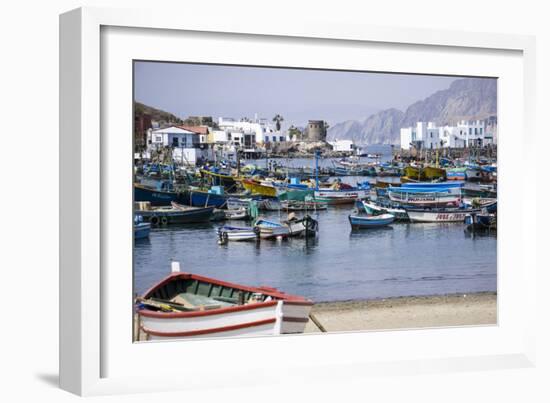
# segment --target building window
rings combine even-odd
[[[162,136],[155,136],[155,142],[162,142]]]
[[[276,139],[276,136],[272,136],[272,141],[274,142],[278,141]]]
[[[281,135],[279,141],[282,142],[284,141],[284,137],[282,136]]]
[[[269,142],[269,136],[265,136],[264,142]]]
[[[178,147],[179,145],[179,141],[178,137],[173,137],[172,140],[172,146],[174,147]]]
[[[479,134],[483,134],[483,128],[479,128]]]

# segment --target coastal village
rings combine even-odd
[[[492,81],[456,80],[446,91],[445,109],[437,105],[441,96],[430,97],[405,112],[390,109],[349,127],[369,127],[371,138],[386,138],[385,144],[372,144],[352,132],[331,129],[331,122],[316,115],[301,124],[285,121],[284,113],[274,111],[266,117],[250,111],[242,117],[212,116],[178,116],[140,103],[134,102],[134,325],[134,341],[189,339],[200,337],[256,336],[321,332],[491,324],[496,324],[496,241],[497,237],[498,123],[492,98],[480,98],[478,88],[496,88]],[[425,116],[439,111],[436,119],[414,120],[422,106]],[[472,93],[484,102],[464,101]]]
[[[280,127],[284,118],[278,114],[271,120],[260,118],[246,119],[190,117],[183,121],[159,123],[144,115],[135,118],[135,215],[134,234],[136,245],[158,231],[192,231],[199,222],[212,224],[212,242],[211,247],[252,242],[257,245],[301,238],[307,247],[321,236],[322,217],[344,210],[351,231],[374,231],[392,226],[415,224],[458,225],[467,234],[497,234],[497,207],[496,120],[459,121],[454,125],[437,126],[431,122],[418,122],[415,126],[400,128],[401,145],[391,146],[389,155],[369,154],[359,145],[350,140],[327,141],[327,121],[309,120],[305,129]],[[322,302],[317,304],[309,297],[290,294],[273,287],[241,285],[199,275],[180,273],[180,262],[172,261],[170,274],[136,299],[135,340],[146,340],[222,336],[320,332],[345,329],[358,330],[389,326],[385,314],[379,315],[380,323],[360,320],[367,307],[359,302]],[[425,312],[421,322],[411,322],[407,315],[408,309],[423,299],[391,301],[391,310],[401,312],[401,326],[475,323],[493,320],[494,295],[475,294],[474,298],[490,310],[480,319],[469,318],[460,298],[448,296],[444,304],[451,304],[447,322],[437,324]],[[376,307],[387,310],[386,303],[380,302],[371,303],[369,309]],[[209,320],[195,320],[198,311]],[[292,161],[303,162],[300,166],[293,165]]]

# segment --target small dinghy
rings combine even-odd
[[[390,224],[395,220],[395,216],[391,214],[383,214],[379,215],[350,215],[349,219],[352,229],[374,228],[386,226]]]
[[[143,222],[143,217],[139,215],[136,215],[134,219],[134,240],[148,238],[151,230],[151,224],[146,222]]]
[[[225,218],[229,220],[240,220],[247,219],[248,217],[248,210],[245,208],[240,207],[242,208],[234,209],[228,209],[224,211],[225,215]]]
[[[147,340],[163,339],[168,340],[204,337],[255,336],[264,335],[274,335],[303,332],[309,319],[309,315],[313,302],[301,296],[290,295],[270,287],[253,287],[241,285],[193,274],[179,272],[179,262],[173,262],[171,274],[152,287],[140,298],[136,299],[136,307],[139,318],[139,332],[145,332]]]
[[[218,242],[223,245],[229,241],[255,241],[259,239],[258,236],[259,230],[255,228],[251,227],[239,227],[229,226],[225,225],[225,226],[219,228],[217,232],[218,234]]]
[[[275,222],[264,219],[258,219],[255,223],[254,227],[258,229],[260,238],[265,239],[269,239],[282,237],[286,237],[289,235],[290,231],[288,227],[280,223]]]
[[[306,215],[302,218],[297,218],[294,213],[288,215],[288,220],[284,223],[289,229],[289,236],[296,237],[304,237],[308,238],[317,236],[319,227],[318,222],[310,216]]]

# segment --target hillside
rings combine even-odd
[[[135,102],[134,104],[135,110],[134,108],[135,117],[143,116],[144,115],[148,115],[152,121],[162,122],[167,123],[177,123],[181,124],[182,120],[176,116],[168,112],[154,108],[138,102]]]
[[[435,93],[423,100],[415,102],[407,108],[405,112],[395,109],[384,110],[370,116],[363,121],[353,120],[343,122],[333,125],[328,131],[328,140],[341,139],[349,139],[358,144],[398,144],[400,139],[400,128],[414,125],[417,121],[432,121],[439,125],[448,124],[453,124],[460,120],[483,119],[497,114],[497,83],[495,79],[485,79],[470,78],[455,80],[449,88]]]

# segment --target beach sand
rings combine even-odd
[[[316,303],[312,309],[312,313],[315,317],[328,332],[336,331],[377,330],[391,329],[477,325],[497,324],[497,294],[490,292],[480,293],[419,297],[403,297],[374,300]],[[320,332],[319,328],[310,320],[306,327],[305,333]]]
[[[312,313],[318,322],[329,332],[394,329],[478,325],[493,325],[497,323],[497,294],[492,292],[482,292],[484,293],[458,294],[437,296],[405,297],[371,300],[333,302],[317,303],[312,308]],[[306,326],[305,333],[315,333],[321,331],[310,319]],[[137,333],[137,314],[134,318],[135,336]],[[145,340],[144,332],[140,332],[140,340]]]

